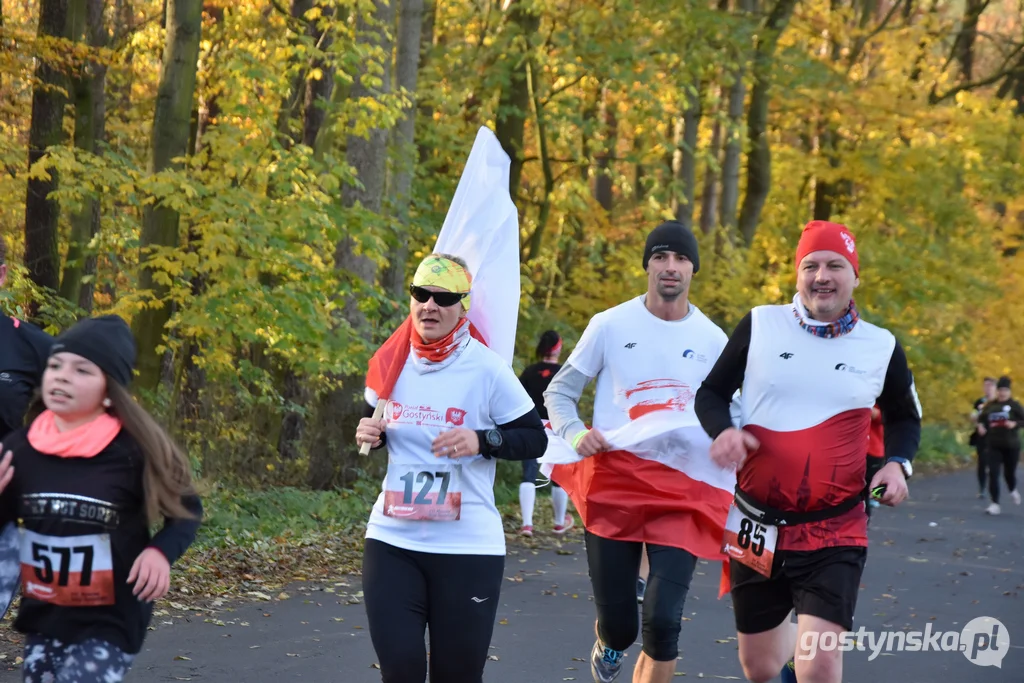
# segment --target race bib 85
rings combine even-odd
[[[722,552],[731,558],[753,569],[766,577],[770,578],[779,529],[775,526],[762,524],[747,516],[735,504],[730,506],[723,539]]]
[[[56,605],[73,607],[113,605],[115,601],[113,566],[109,534],[99,534],[64,537],[47,536],[23,529],[20,548],[22,587],[25,596]]]

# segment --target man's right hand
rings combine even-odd
[[[715,463],[724,469],[737,469],[743,464],[749,452],[756,450],[760,445],[758,440],[751,433],[735,428],[729,428],[719,434],[711,445],[710,456]]]
[[[596,429],[590,429],[583,437],[576,446],[577,453],[585,457],[589,457],[598,453],[605,452],[613,449],[612,445],[608,443],[601,433]]]

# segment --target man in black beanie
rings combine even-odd
[[[570,496],[586,528],[586,547],[597,615],[597,638],[590,656],[594,681],[609,683],[620,675],[624,650],[634,643],[639,630],[636,591],[642,555],[646,554],[649,568],[642,620],[643,648],[631,679],[636,683],[667,683],[674,678],[683,608],[698,557],[723,560],[720,548],[736,476],[710,464],[710,441],[693,416],[693,397],[724,348],[727,336],[689,301],[690,281],[699,268],[698,244],[694,235],[677,221],[668,221],[655,228],[647,238],[642,261],[648,279],[646,293],[593,317],[570,357],[543,393],[552,429],[573,447],[582,460],[570,465],[556,465],[551,476]],[[635,434],[633,423],[643,418],[636,428],[657,424],[664,429],[656,445],[646,441],[635,453],[612,445],[603,434]],[[592,430],[580,419],[578,403],[586,385],[597,377]],[[698,471],[724,473],[712,483],[690,477]]]

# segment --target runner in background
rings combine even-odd
[[[50,336],[34,326],[0,312],[0,442],[9,433],[23,426],[27,409],[34,390],[39,386],[53,340]],[[16,524],[11,523],[0,529],[0,619],[5,614],[17,591],[20,580],[20,565],[18,561],[18,530]],[[5,287],[7,276],[5,240],[0,236],[0,288]]]
[[[153,603],[169,591],[171,566],[195,540],[202,514],[202,504],[192,485],[189,460],[129,392],[136,354],[135,342],[127,323],[117,316],[104,316],[77,323],[55,340],[42,381],[43,411],[31,424],[8,435],[0,449],[0,522],[21,521],[21,563],[23,595],[14,627],[26,636],[23,672],[25,682],[119,683],[125,676],[145,640],[153,613]],[[153,537],[149,530],[163,525]]]
[[[1020,456],[1020,442],[1019,431],[1024,421],[1024,408],[1012,397],[1010,377],[1003,376],[998,380],[996,398],[984,406],[979,417],[979,433],[985,438],[985,450],[989,472],[989,489],[991,503],[986,510],[986,514],[997,515],[1001,512],[999,503],[1000,495],[999,477],[1001,471],[1006,481],[1011,498],[1015,504],[1021,505],[1021,495],[1017,486],[1016,472]]]
[[[867,453],[866,478],[865,484],[869,485],[876,473],[880,470],[884,463],[885,450],[884,445],[884,429],[881,412],[876,402],[871,411],[871,420]],[[869,496],[867,503],[867,512],[869,525],[873,508],[879,507],[880,503],[876,498]]]
[[[520,380],[535,405],[542,420],[547,422],[548,416],[542,395],[555,375],[561,368],[559,360],[563,344],[561,337],[554,330],[547,330],[541,336],[536,349],[536,356],[540,361],[525,368],[520,376]],[[519,491],[522,520],[521,535],[529,537],[533,535],[533,517],[536,495],[536,481],[539,470],[537,459],[530,459],[522,462],[523,473]],[[574,519],[571,513],[567,513],[568,495],[558,484],[552,481],[553,533],[560,535],[564,534],[574,526]]]
[[[984,428],[979,426],[979,418],[982,408],[996,397],[996,380],[991,377],[985,377],[983,381],[983,396],[975,401],[973,405],[973,410],[971,414],[972,432],[969,443],[975,447],[977,460],[977,473],[979,489],[978,498],[984,499],[988,485],[987,466],[988,459],[985,452],[985,438],[981,433]]]

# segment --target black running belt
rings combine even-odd
[[[793,511],[784,511],[764,505],[755,500],[737,487],[735,491],[735,498],[738,508],[752,519],[762,524],[774,526],[790,526],[821,521],[837,517],[853,509],[864,502],[866,491],[862,491],[835,506],[812,511],[797,512]]]

